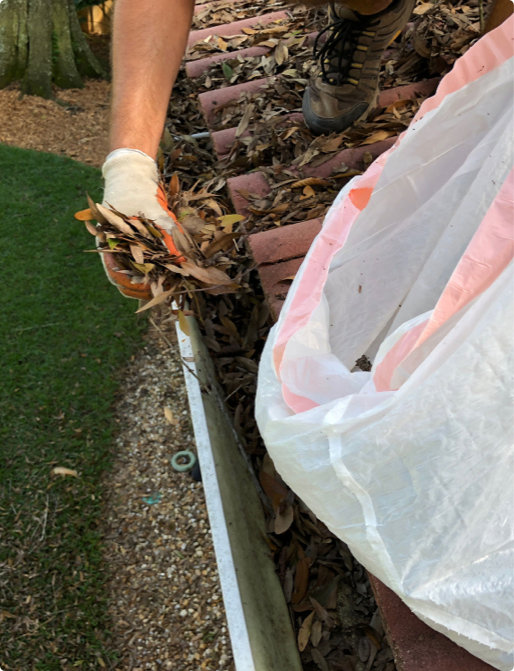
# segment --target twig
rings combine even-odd
[[[483,35],[485,31],[484,11],[483,6],[483,0],[478,0],[479,13],[480,29],[480,33]]]

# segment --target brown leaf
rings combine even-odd
[[[156,296],[143,305],[143,306],[136,311],[136,314],[140,313],[149,309],[163,302],[168,298],[173,295],[176,288],[175,286],[174,288],[168,291],[162,293]]]
[[[204,219],[195,215],[190,215],[181,220],[180,224],[190,235],[194,235],[200,232],[206,223]]]
[[[225,233],[218,239],[214,241],[203,251],[205,258],[209,258],[222,249],[227,250],[232,244],[233,240],[242,235],[242,233]]]
[[[275,50],[274,54],[276,62],[279,66],[282,65],[285,60],[287,60],[289,52],[287,46],[281,40]]]
[[[187,270],[182,268],[181,266],[173,264],[163,264],[166,269],[170,270],[170,271],[183,276],[187,278],[190,274]]]
[[[308,186],[313,186],[317,185],[322,186],[326,186],[330,185],[330,182],[324,179],[319,178],[315,177],[309,177],[298,181],[291,184],[291,188],[302,188]]]
[[[215,267],[203,268],[189,261],[187,261],[181,264],[183,269],[185,269],[192,276],[204,283],[214,285],[219,285],[226,286],[234,284],[233,280],[223,271]]]
[[[412,43],[413,47],[418,54],[422,57],[428,59],[431,54],[431,50],[427,46],[424,40],[420,36],[416,34],[412,39]]]
[[[247,129],[253,114],[255,107],[255,105],[251,103],[248,103],[244,113],[237,127],[236,134],[236,138],[240,137]]]
[[[287,503],[283,503],[279,508],[276,514],[274,525],[274,529],[275,533],[279,535],[286,532],[291,525],[294,519],[294,514],[293,507]]]
[[[363,142],[362,141],[361,146],[373,144],[385,140],[395,134],[390,131],[381,130],[374,133],[370,136]]]
[[[100,239],[103,237],[105,241],[105,234],[104,234],[91,223],[90,221],[86,220],[84,223],[89,233],[100,238]]]
[[[133,229],[119,216],[110,210],[103,206],[97,203],[97,207],[99,211],[107,221],[123,233],[130,236],[134,235]]]
[[[132,256],[137,264],[144,264],[144,256],[143,251],[139,245],[134,244],[130,244],[130,249]]]
[[[86,195],[89,207],[95,219],[101,224],[107,223],[105,219],[100,212],[96,205],[87,192],[86,191]]]
[[[433,8],[434,4],[430,2],[426,2],[428,3],[422,3],[415,7],[413,11],[413,14],[418,15],[422,15]]]
[[[317,647],[321,639],[322,633],[322,623],[318,620],[313,624],[311,632],[311,642],[314,647]]]
[[[186,254],[191,253],[194,249],[188,238],[188,234],[180,231],[177,227],[173,227],[172,234],[173,240],[178,251]]]
[[[322,145],[321,150],[323,153],[327,153],[337,151],[342,141],[342,136],[337,136],[332,138]]]
[[[267,473],[262,470],[259,475],[259,479],[262,487],[267,496],[271,499],[274,509],[277,510],[286,497],[288,493],[288,489]]]
[[[300,198],[300,200],[303,200],[308,198],[313,197],[316,195],[314,190],[311,186],[307,185],[309,186],[305,186],[303,190],[303,194]]]
[[[302,557],[297,563],[294,583],[294,587],[291,599],[292,603],[296,604],[300,603],[307,593],[309,578],[309,570],[311,559],[307,557]]]
[[[147,239],[152,239],[152,235],[149,231],[147,227],[137,218],[134,217],[130,219],[131,225],[131,226],[135,227],[138,232],[144,237]]]
[[[308,643],[311,633],[312,621],[315,615],[314,611],[309,614],[303,622],[299,631],[298,636],[298,648],[301,653],[306,647]]]
[[[332,619],[326,610],[326,609],[321,606],[311,595],[309,598],[317,614],[319,619],[324,622],[330,627],[333,623]]]
[[[390,113],[403,107],[407,106],[411,101],[406,99],[400,99],[395,101],[386,108],[385,111],[386,113]]]
[[[173,197],[179,194],[180,190],[180,184],[179,179],[177,174],[175,173],[172,177],[170,181],[169,189],[169,193],[170,197]]]
[[[311,655],[313,660],[317,665],[320,671],[330,671],[329,667],[328,667],[327,663],[322,655],[316,648],[311,648]]]

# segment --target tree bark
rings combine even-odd
[[[10,0],[0,3],[0,88],[8,84],[16,74],[17,58],[16,39],[17,17],[14,8],[15,3]]]
[[[67,3],[59,2],[54,0],[52,4],[53,16],[53,52],[52,56],[53,66],[53,79],[55,84],[61,88],[79,88],[83,87],[83,82],[76,66],[72,44],[70,28],[70,15]]]
[[[106,73],[89,48],[85,36],[80,27],[73,0],[0,0],[0,89],[15,81],[20,81],[23,92],[48,98],[52,96],[52,82],[62,88],[75,88],[83,86],[82,77],[105,77]]]
[[[68,0],[70,19],[70,27],[74,53],[77,66],[79,73],[83,76],[95,78],[106,78],[106,73],[90,49],[80,25],[74,5],[73,0]]]

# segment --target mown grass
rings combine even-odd
[[[0,330],[0,669],[16,671],[113,668],[109,650],[109,621],[105,585],[106,575],[101,553],[102,475],[111,467],[114,426],[113,399],[119,384],[119,372],[141,342],[141,324],[134,319],[135,303],[122,298],[106,280],[96,255],[83,253],[94,246],[82,223],[73,219],[74,212],[85,207],[85,190],[99,200],[101,181],[99,171],[65,158],[0,145],[0,271],[2,288]],[[59,466],[78,471],[78,477],[53,475],[52,469]]]

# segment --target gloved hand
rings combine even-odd
[[[140,150],[126,149],[117,149],[110,154],[103,165],[102,172],[105,182],[103,205],[107,207],[111,206],[127,217],[137,217],[141,213],[147,218],[155,222],[156,227],[163,232],[165,243],[171,253],[180,259],[180,255],[173,241],[173,229],[177,227],[177,222],[172,212],[168,209],[165,195],[159,183],[157,166],[154,160]],[[107,253],[100,254],[108,278],[125,296],[147,300],[152,297],[148,284],[140,285],[131,283],[131,278],[116,270],[116,255]]]

